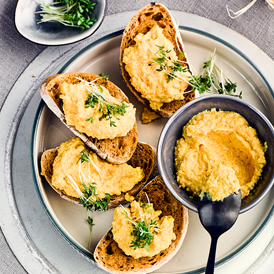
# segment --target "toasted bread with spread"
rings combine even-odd
[[[167,248],[159,253],[151,257],[141,257],[136,259],[131,256],[126,255],[119,247],[116,241],[114,240],[112,230],[108,231],[106,235],[101,240],[95,249],[94,256],[98,266],[109,273],[117,273],[121,274],[130,273],[146,273],[154,271],[169,261],[177,252],[180,248],[186,235],[188,224],[188,214],[187,209],[178,202],[167,189],[160,176],[158,176],[149,183],[138,194],[135,198],[135,200],[144,203],[150,202],[153,206],[155,210],[161,210],[162,212],[160,216],[172,216],[174,219],[174,226],[173,231],[176,235],[176,239],[172,240],[171,245]]]
[[[40,88],[40,92],[43,99],[47,105],[53,112],[73,133],[84,141],[86,145],[90,147],[101,158],[113,164],[119,164],[127,162],[132,156],[136,148],[138,140],[138,134],[135,115],[135,109],[129,102],[126,96],[116,85],[100,76],[88,73],[78,73],[64,73],[51,76],[44,81]],[[73,98],[69,102],[65,94],[67,90],[71,90],[72,96],[78,93],[77,87],[82,91],[86,89],[86,93],[80,98]],[[83,124],[77,130],[76,122],[70,122],[76,116],[78,116],[81,111],[85,114],[80,119]],[[116,101],[112,104],[116,106],[115,110],[106,108],[107,104],[104,105],[105,98]],[[91,92],[94,85],[96,92],[92,98],[89,108],[88,101],[88,95]],[[87,110],[95,112],[91,115],[86,114]],[[120,127],[123,132],[121,134],[117,131]],[[107,94],[108,97],[104,97],[102,90]],[[127,129],[125,128],[126,123],[130,123]],[[87,135],[86,130],[92,126]],[[82,100],[81,107],[79,104],[80,100]],[[111,137],[107,139],[108,133]],[[103,125],[99,128],[101,122]],[[68,116],[73,116],[72,119]],[[113,131],[115,135],[111,134]]]
[[[132,18],[125,29],[123,34],[120,51],[120,63],[122,75],[127,85],[133,94],[144,104],[165,117],[169,117],[182,106],[195,98],[195,94],[188,82],[188,77],[178,71],[184,70],[191,75],[191,70],[185,54],[182,40],[174,19],[169,11],[164,5],[152,3],[139,10]],[[166,71],[167,67],[171,70]],[[162,91],[160,95],[159,91]]]
[[[130,167],[142,169],[143,177],[134,187],[125,193],[123,192],[119,195],[111,195],[110,200],[108,207],[109,209],[117,207],[118,205],[126,202],[125,198],[125,194],[127,193],[130,195],[135,196],[145,185],[148,180],[156,162],[156,156],[155,149],[151,146],[147,144],[138,142],[137,147],[132,157],[127,163]],[[54,162],[57,158],[58,154],[58,148],[46,150],[41,157],[41,174],[44,175],[47,181],[56,192],[63,198],[74,203],[79,204],[81,199],[74,195],[68,194],[69,192],[56,186],[54,186],[52,181],[54,172]],[[67,171],[69,175],[73,167],[70,166],[63,166],[62,169]],[[112,165],[115,169],[118,169],[119,174],[119,167],[126,164],[119,165],[114,165],[106,163],[110,166]],[[106,168],[105,170],[99,170],[99,173],[104,173],[107,169],[106,173],[112,171]],[[114,176],[115,172],[111,172],[110,176]],[[93,182],[92,180],[86,180],[86,185],[88,181]],[[85,150],[88,151],[88,147],[85,147]],[[74,137],[70,141],[78,138]],[[83,178],[87,177],[87,175],[83,175]],[[66,148],[66,150],[70,150],[70,148]],[[77,160],[72,160],[77,163]],[[62,175],[64,177],[68,174]],[[91,164],[94,165],[94,163]]]

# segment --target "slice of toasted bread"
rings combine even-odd
[[[151,203],[153,203],[154,210],[160,210],[163,212],[160,216],[166,216],[171,215],[174,219],[174,233],[176,234],[176,238],[167,249],[152,257],[144,257],[137,259],[127,255],[119,248],[117,243],[114,240],[111,230],[103,237],[95,249],[94,256],[95,260],[100,268],[110,273],[117,273],[121,274],[128,273],[146,273],[154,271],[169,261],[177,252],[180,248],[186,235],[188,224],[188,214],[187,209],[178,202],[167,189],[160,176],[158,176],[147,185],[136,197],[136,200],[147,204],[147,199],[146,194],[147,194]]]
[[[148,144],[138,142],[136,149],[131,159],[126,163],[135,168],[137,167],[141,167],[145,174],[145,178],[136,185],[129,191],[127,193],[132,196],[135,196],[145,185],[148,180],[156,162],[156,157],[155,148],[154,148]],[[56,192],[60,194],[61,197],[67,200],[78,204],[81,199],[69,196],[63,191],[54,187],[51,183],[53,172],[53,164],[54,160],[57,156],[58,152],[57,148],[55,149],[51,149],[47,150],[42,154],[41,159],[41,174],[44,175],[47,181]],[[117,207],[118,205],[126,202],[125,197],[126,192],[119,195],[112,195],[110,202],[108,206],[109,209]]]
[[[74,84],[81,81],[76,78],[77,77],[87,81],[92,81],[100,77],[96,75],[88,73],[64,73],[51,76],[43,82],[40,88],[40,92],[43,99],[47,105],[60,120],[77,136],[82,139],[85,144],[93,150],[101,158],[113,164],[119,164],[127,162],[133,154],[137,145],[138,139],[138,134],[136,122],[135,123],[133,129],[129,131],[127,135],[123,137],[117,137],[113,139],[103,139],[101,140],[87,136],[87,135],[76,130],[74,126],[67,125],[62,106],[62,100],[60,97],[60,90],[59,85],[64,82]],[[129,103],[128,99],[124,93],[116,85],[109,81],[104,82],[100,79],[95,83],[102,85],[109,91],[111,95],[118,99]]]
[[[147,106],[150,105],[148,100],[142,97],[140,92],[135,89],[132,85],[130,80],[130,76],[125,68],[125,63],[123,63],[123,54],[125,49],[135,44],[134,38],[138,33],[146,34],[153,26],[157,24],[163,31],[164,36],[172,42],[179,60],[187,62],[186,56],[182,57],[180,53],[184,51],[183,43],[179,32],[175,22],[171,14],[165,6],[161,4],[149,4],[137,12],[132,18],[125,29],[123,34],[120,51],[120,63],[122,75],[127,85],[131,91],[137,98],[140,101]],[[162,107],[157,111],[164,117],[171,117],[172,114],[182,106],[195,98],[195,92],[191,92],[191,86],[187,86],[189,87],[185,91],[185,98],[182,100],[176,100],[169,103],[164,103]],[[192,69],[187,65],[190,71]]]

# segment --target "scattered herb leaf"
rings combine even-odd
[[[94,226],[93,219],[89,216],[88,215],[87,221],[89,225],[90,230],[90,234],[89,238],[88,247],[90,247],[91,243],[91,238],[92,230],[92,226]]]
[[[90,226],[90,230],[92,231],[92,226],[96,225],[93,223],[93,219],[89,216],[88,215],[87,221]]]

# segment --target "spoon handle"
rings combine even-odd
[[[214,236],[211,237],[211,242],[210,251],[207,263],[206,270],[205,274],[213,274],[214,272],[215,259],[217,243],[218,239],[218,237]]]

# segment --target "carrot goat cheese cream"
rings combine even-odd
[[[140,167],[134,168],[126,163],[118,165],[112,164],[100,159],[95,153],[87,151],[86,147],[79,137],[75,137],[70,140],[62,143],[58,149],[58,154],[54,161],[53,166],[52,185],[56,188],[64,192],[69,196],[79,198],[79,194],[77,189],[84,193],[85,190],[83,185],[83,181],[88,186],[89,183],[96,183],[96,193],[100,199],[105,198],[105,193],[112,195],[119,195],[123,192],[126,192],[130,190],[145,177],[144,172]],[[83,152],[86,152],[87,161],[81,162],[80,157]]]
[[[173,216],[163,216],[160,220],[159,216],[162,212],[160,210],[156,211],[153,208],[153,204],[149,203],[141,203],[133,201],[130,208],[119,207],[115,209],[112,226],[113,225],[112,231],[114,240],[116,241],[119,247],[123,250],[126,255],[134,257],[136,259],[142,257],[151,257],[159,253],[169,247],[171,243],[176,237],[175,233],[173,232],[174,220]]]
[[[65,118],[68,125],[73,126],[79,131],[91,137],[99,139],[113,139],[117,137],[126,136],[129,131],[133,128],[136,120],[135,113],[136,111],[132,104],[121,101],[110,95],[109,91],[103,86],[92,85],[82,82],[75,84],[69,84],[65,82],[61,86],[61,95],[60,97],[63,101],[63,109],[65,114]],[[125,113],[122,115],[115,113],[110,113],[110,116],[103,116],[108,115],[109,109],[106,107],[118,106],[123,102]],[[95,98],[92,107],[87,107],[88,95],[93,94]],[[113,120],[113,125],[109,122]]]
[[[265,152],[267,148],[267,144],[262,144],[258,138],[256,130],[249,126],[248,122],[239,114],[234,112],[211,109],[202,112],[193,117],[183,129],[183,137],[177,141],[175,149],[175,165],[177,172],[177,181],[181,187],[185,188],[196,196],[202,195],[205,191],[211,196],[212,200],[221,200],[230,194],[236,192],[241,189],[242,198],[248,195],[259,179],[266,163]]]
[[[159,110],[164,103],[170,103],[171,101],[184,99],[184,92],[188,86],[188,78],[191,74],[188,72],[184,72],[176,71],[176,77],[171,77],[169,82],[167,79],[167,66],[171,67],[175,65],[171,61],[177,61],[178,58],[174,49],[173,43],[165,37],[163,33],[163,29],[156,25],[152,27],[152,29],[145,34],[140,33],[134,38],[135,44],[125,49],[123,55],[123,63],[125,63],[125,70],[129,73],[132,86],[139,92],[140,92],[142,97],[146,99],[150,102],[150,107],[154,110]]]

